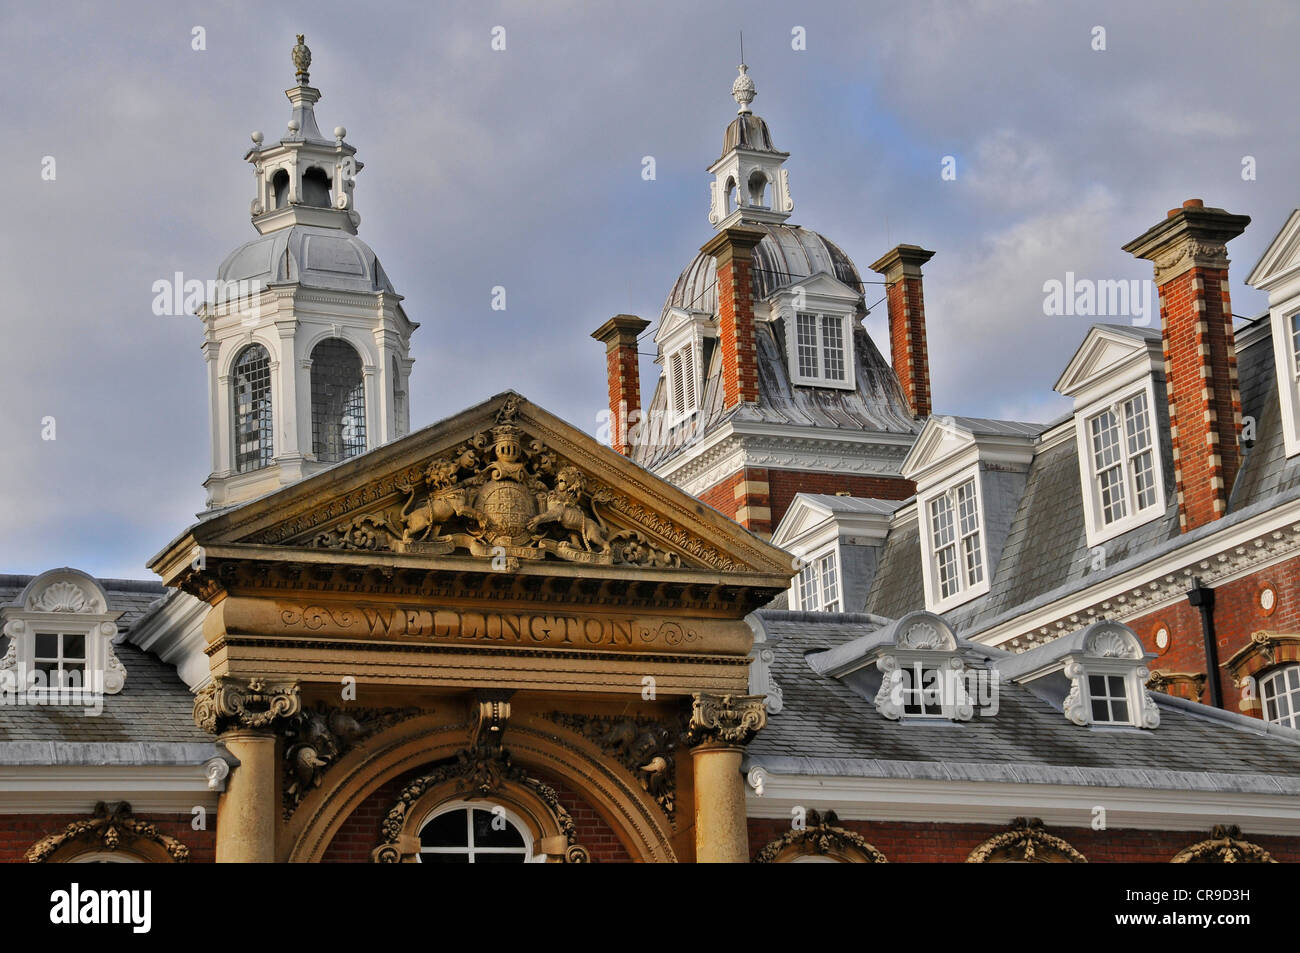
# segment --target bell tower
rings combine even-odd
[[[293,108],[283,136],[269,143],[259,131],[244,158],[253,165],[256,187],[249,214],[259,237],[237,249],[224,261],[198,315],[205,325],[203,350],[208,366],[212,471],[206,482],[209,508],[229,506],[260,495],[409,433],[409,338],[418,325],[410,320],[374,252],[356,234],[361,219],[354,207],[355,176],[363,167],[340,125],[329,139],[321,133],[313,110],[323,95],[309,84],[310,51],[300,34],[292,55],[297,83],[285,92]]]
[[[711,187],[712,199],[709,220],[719,231],[745,223],[779,224],[787,220],[794,208],[789,189],[788,171],[782,167],[789,154],[775,149],[767,122],[752,112],[750,106],[756,95],[756,86],[743,63],[738,67],[739,75],[733,83],[732,94],[739,106],[736,117],[725,131],[722,155],[707,169],[715,177]]]

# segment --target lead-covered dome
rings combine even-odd
[[[357,236],[336,228],[297,224],[261,236],[235,250],[221,265],[217,275],[220,281],[249,281],[267,284],[278,282],[298,282],[301,286],[335,290],[395,292],[374,252]]]
[[[838,246],[817,232],[800,226],[746,222],[747,226],[768,232],[754,249],[752,272],[754,301],[761,301],[774,291],[817,274],[827,273],[860,293],[863,289],[862,279],[854,263]],[[717,297],[716,260],[701,251],[679,276],[665,304],[664,313],[673,308],[717,314]],[[860,316],[865,315],[865,307],[859,304]]]

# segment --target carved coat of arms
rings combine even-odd
[[[419,482],[398,484],[405,497],[402,505],[368,512],[315,537],[316,545],[330,548],[385,550],[438,554],[466,551],[481,557],[540,560],[549,555],[565,560],[597,564],[625,563],[669,567],[679,566],[679,557],[653,544],[639,530],[610,527],[598,509],[613,494],[605,487],[592,487],[584,471],[563,461],[513,423],[512,407],[505,406],[496,425],[427,465]]]

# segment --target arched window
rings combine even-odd
[[[361,361],[356,351],[342,339],[330,338],[317,344],[311,354],[311,398],[313,451],[319,461],[335,463],[364,452],[366,447],[364,380]]]
[[[419,835],[421,845],[419,859],[421,863],[523,863],[532,860],[532,841],[527,828],[503,807],[482,802],[471,804],[460,802],[440,808],[422,826]]]
[[[729,177],[725,186],[726,197],[725,198],[725,213],[729,214],[735,210],[737,206],[737,192],[736,181]]]
[[[749,204],[763,209],[768,207],[767,192],[768,181],[765,175],[760,171],[755,171],[749,178]]]
[[[1292,728],[1300,728],[1300,664],[1290,664],[1273,670],[1258,680],[1260,697],[1263,705],[1263,715],[1268,721]]]
[[[331,207],[330,190],[331,183],[328,175],[321,168],[311,167],[303,174],[303,205],[327,208]]]
[[[261,344],[252,344],[244,349],[235,362],[232,375],[233,414],[235,443],[235,467],[237,472],[247,472],[270,465],[273,457],[273,433],[270,358],[266,349]]]
[[[290,182],[289,173],[284,169],[280,169],[274,173],[272,180],[272,184],[274,195],[274,207],[278,209],[283,207],[287,204],[289,187]]]

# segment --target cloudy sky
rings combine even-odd
[[[152,315],[153,282],[177,272],[208,279],[228,252],[251,237],[252,168],[240,160],[254,128],[278,135],[288,120],[294,34],[307,34],[321,129],[343,124],[366,166],[356,185],[362,237],[377,251],[415,321],[412,424],[420,427],[511,386],[589,432],[604,404],[603,349],[587,334],[612,313],[633,312],[655,320],[677,274],[709,236],[707,172],[736,107],[730,98],[740,28],[761,114],[788,160],[796,223],[822,231],[865,267],[900,241],[937,250],[925,273],[934,397],[937,411],[1048,421],[1067,407],[1050,389],[1091,319],[1043,315],[1043,283],[1054,278],[1150,279],[1150,268],[1119,249],[1189,196],[1253,217],[1252,227],[1231,245],[1234,311],[1254,316],[1266,301],[1240,283],[1300,197],[1295,51],[1300,43],[1300,9],[1289,3],[826,2],[484,3],[315,3],[295,12],[263,3],[72,4],[12,2],[0,14],[0,103],[8,145],[0,157],[7,187],[0,243],[4,341],[0,349],[0,572],[33,572],[68,563],[99,575],[147,578],[146,561],[190,522],[205,500],[208,416],[199,319]],[[866,323],[883,346],[884,305]],[[507,288],[507,311],[490,309],[495,285]],[[506,50],[491,49],[493,27],[505,26]],[[955,158],[956,179],[941,178],[943,156]],[[655,180],[642,179],[643,156],[655,157]],[[42,440],[43,418],[55,418],[56,440]],[[44,156],[55,157],[55,180],[41,178]],[[1256,178],[1242,178],[1245,156],[1255,157]]]

